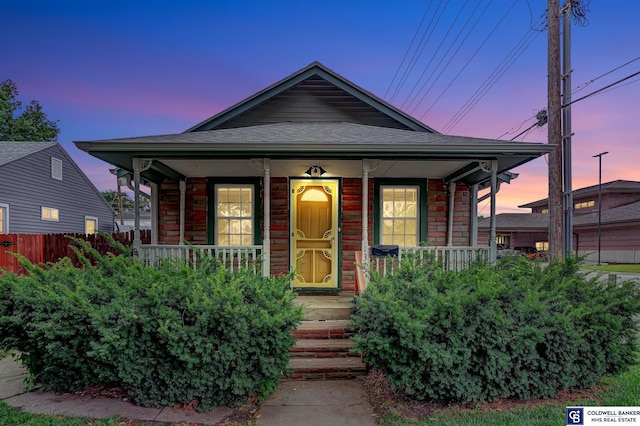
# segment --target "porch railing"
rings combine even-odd
[[[389,273],[394,274],[401,261],[403,256],[414,255],[418,261],[422,261],[428,256],[434,256],[436,262],[441,265],[443,269],[447,270],[460,271],[466,269],[473,263],[479,260],[488,260],[489,256],[489,247],[450,246],[421,246],[417,247],[400,247],[398,251],[398,256],[389,257],[385,256],[377,257],[371,257],[371,270],[381,274],[384,276]]]
[[[235,271],[242,267],[252,270],[256,273],[261,273],[262,269],[262,263],[261,258],[263,250],[262,245],[241,246],[195,245],[197,246],[183,245],[141,245],[138,249],[138,255],[141,260],[148,264],[156,264],[160,262],[164,259],[170,258],[188,261],[194,268],[198,266],[200,257],[214,258],[231,271]]]

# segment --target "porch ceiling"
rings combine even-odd
[[[425,177],[443,179],[468,165],[469,160],[381,160],[375,169],[369,172],[369,176],[375,178],[421,178]],[[229,160],[209,159],[161,159],[162,163],[186,177],[219,176],[239,177],[248,176],[263,176],[264,172],[261,166],[256,166],[253,159],[233,159]],[[322,177],[362,177],[363,173],[362,160],[314,159],[270,160],[270,175],[276,177],[288,177],[305,176],[305,171],[311,166],[321,166],[327,173]]]

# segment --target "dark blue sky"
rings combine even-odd
[[[365,89],[403,109],[435,129],[451,134],[510,139],[532,124],[535,113],[546,106],[546,60],[547,36],[543,22],[546,0],[443,1],[175,1],[59,1],[4,0],[0,5],[4,39],[0,63],[0,80],[13,79],[19,87],[22,102],[37,98],[50,118],[59,120],[61,143],[100,190],[116,187],[108,165],[77,150],[72,141],[180,132],[255,93],[316,60]],[[597,184],[597,152],[610,151],[603,159],[603,180],[640,179],[636,170],[640,155],[640,121],[637,116],[640,87],[637,76],[627,85],[574,104],[574,188]],[[640,1],[618,2],[591,1],[587,26],[572,26],[573,85],[575,89],[640,55],[640,32],[636,17],[640,15]],[[498,196],[501,211],[518,211],[517,205],[546,197],[548,175],[544,158],[517,169],[521,176]],[[529,46],[454,127],[450,121],[521,41]],[[598,79],[574,94],[574,99],[640,70],[640,60]],[[401,87],[396,86],[407,69],[403,67],[391,85],[414,36],[425,42],[420,56],[410,50],[404,64],[415,62]],[[546,128],[534,130],[521,140],[546,142]]]

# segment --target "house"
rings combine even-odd
[[[578,255],[584,255],[588,261],[598,261],[598,246],[600,246],[600,258],[601,262],[624,263],[640,263],[640,182],[621,180],[613,181],[583,188],[573,191],[573,248]],[[512,247],[535,247],[539,250],[547,250],[549,218],[548,211],[548,198],[518,206],[531,209],[531,213],[505,213],[496,216],[496,242]],[[488,244],[489,220],[485,219],[479,223],[480,240],[482,244]],[[600,227],[600,239],[597,235]]]
[[[94,233],[98,231],[113,232],[114,212],[99,192],[86,176],[57,142],[0,142],[0,179],[3,183],[0,187],[0,233],[21,233],[38,234],[61,233]]]
[[[478,184],[491,185],[493,205],[499,175],[554,149],[549,145],[442,135],[319,63],[315,62],[180,134],[76,142],[77,148],[129,172],[137,189],[142,178],[150,182],[152,203],[152,245],[137,245],[142,258],[176,254],[184,241],[233,254],[234,247],[249,256],[260,255],[264,274],[283,274],[296,271],[291,285],[298,290],[354,290],[356,252],[362,252],[364,264],[368,264],[371,245],[398,246],[399,254],[425,244],[449,249],[451,257],[477,251],[475,214]]]

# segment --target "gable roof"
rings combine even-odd
[[[486,161],[498,160],[498,175],[553,150],[555,146],[547,144],[486,139],[441,134],[319,64],[315,62],[301,70],[184,132],[176,134],[75,142],[79,149],[127,171],[132,171],[134,157],[152,159],[150,167],[140,173],[143,178],[158,183],[165,179],[183,179],[208,170],[211,174],[221,169],[221,161],[263,158],[293,160],[312,158],[317,161],[324,159],[359,160],[366,158],[392,162],[416,160],[422,162],[412,170],[439,170],[432,177],[471,185],[488,181],[492,177]],[[186,167],[184,161],[199,162],[200,167]],[[387,177],[406,177],[406,170],[399,170],[396,175]],[[249,172],[241,164],[233,171]]]
[[[345,78],[316,61],[259,92],[221,112],[188,129],[185,133],[245,126],[247,122],[254,124],[262,124],[255,118],[266,119],[262,115],[265,110],[280,102],[286,101],[285,97],[312,97],[321,105],[337,109],[348,114],[354,123],[365,124],[377,123],[381,127],[390,127],[425,132],[438,133],[431,128]],[[290,116],[279,120],[290,121]],[[326,120],[332,120],[329,115]],[[303,117],[299,121],[306,121]],[[334,121],[346,121],[339,119]],[[308,104],[303,107],[309,108]]]
[[[54,141],[48,142],[0,141],[0,167],[10,163],[24,158],[49,148],[53,148],[60,156],[64,158],[68,165],[73,168],[83,181],[86,182],[88,188],[96,194],[104,205],[111,211],[113,210],[93,183],[66,151],[59,143]]]
[[[57,145],[57,142],[25,142],[21,141],[17,142],[11,141],[0,141],[0,166],[1,166],[28,156],[44,149]]]
[[[611,182],[602,183],[602,188],[601,186],[602,193],[640,193],[640,182],[636,181],[621,180],[609,181]],[[573,197],[576,198],[594,195],[597,195],[599,191],[599,184],[577,189],[573,191]],[[518,206],[520,208],[530,208],[542,206],[546,206],[548,203],[548,198],[543,199]]]

